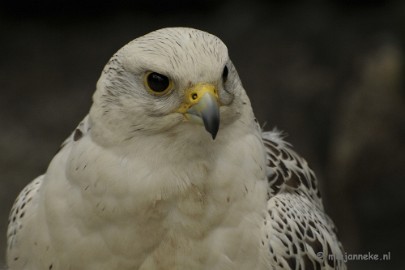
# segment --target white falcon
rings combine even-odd
[[[342,248],[334,232],[334,225],[324,211],[315,176],[305,161],[284,142],[278,132],[262,132],[255,118],[248,98],[223,42],[212,34],[189,28],[165,28],[137,38],[118,51],[110,60],[104,69],[98,82],[90,112],[66,141],[51,162],[45,174],[38,177],[20,193],[11,211],[8,232],[7,264],[10,270],[66,270],[205,269],[209,270],[244,269],[345,269]]]

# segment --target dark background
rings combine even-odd
[[[189,26],[205,30],[218,36],[227,44],[232,58],[251,100],[258,119],[270,130],[275,126],[285,131],[298,152],[307,158],[319,177],[326,209],[338,227],[340,238],[348,254],[390,254],[390,261],[354,260],[348,262],[350,269],[404,269],[405,241],[405,107],[404,70],[405,2],[395,1],[209,1],[122,1],[49,1],[7,0],[0,3],[0,268],[4,261],[7,219],[8,213],[17,194],[31,179],[44,172],[62,141],[66,138],[88,111],[96,82],[104,65],[112,54],[129,41],[152,30],[169,26]]]

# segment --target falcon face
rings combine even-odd
[[[233,121],[237,115],[237,102],[233,102],[242,90],[239,78],[229,58],[226,46],[216,37],[208,33],[186,28],[171,28],[158,30],[134,40],[124,47],[114,55],[106,66],[98,83],[91,114],[92,118],[101,118],[103,133],[114,133],[115,139],[130,140],[140,134],[145,135],[161,134],[164,130],[170,132],[174,135],[183,134],[187,136],[208,136],[200,131],[204,129],[197,128],[196,124],[204,126],[214,140],[219,129]],[[105,140],[112,139],[103,134]]]

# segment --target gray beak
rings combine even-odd
[[[186,114],[191,121],[204,125],[205,129],[210,133],[213,139],[215,139],[219,129],[220,120],[219,105],[216,96],[209,92],[205,92],[199,101],[187,110]]]

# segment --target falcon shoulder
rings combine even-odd
[[[310,169],[306,161],[291,149],[290,145],[281,139],[280,132],[272,132],[264,132],[262,135],[267,157],[268,196],[266,217],[264,221],[264,237],[263,246],[267,242],[270,254],[271,265],[275,265],[279,269],[346,269],[343,259],[343,248],[336,236],[336,227],[324,211],[315,173]]]
[[[44,254],[42,260],[48,262],[49,269],[53,268],[52,259],[52,251],[49,245],[49,241],[46,228],[47,224],[43,210],[44,205],[43,202],[44,191],[43,186],[46,175],[44,174],[31,181],[18,195],[10,212],[8,229],[7,234],[7,259],[10,269],[24,269],[28,265],[35,264],[33,258],[40,254]],[[66,140],[62,144],[58,152],[80,139],[88,132],[90,126],[88,117],[86,116]]]

